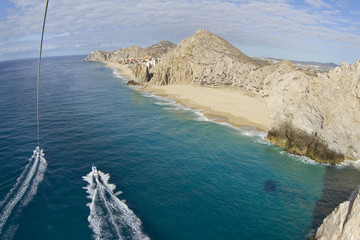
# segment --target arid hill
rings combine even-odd
[[[92,52],[86,57],[84,61],[103,62],[118,62],[125,59],[134,59],[143,58],[147,56],[150,56],[155,58],[159,58],[172,49],[176,47],[176,45],[169,41],[161,41],[153,45],[145,48],[141,48],[136,46],[132,46],[125,48],[121,48],[116,50],[112,52],[108,52],[100,50],[98,51]]]

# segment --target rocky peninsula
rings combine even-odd
[[[172,45],[164,51],[155,65],[150,67],[143,64],[133,64],[129,83],[141,85],[160,94],[169,96],[194,107],[204,108],[208,110],[209,115],[221,116],[236,126],[247,125],[255,126],[268,132],[267,139],[292,153],[307,156],[320,162],[335,164],[347,160],[355,161],[360,159],[360,87],[360,60],[351,65],[345,63],[327,72],[311,71],[296,67],[289,61],[282,61],[274,63],[265,59],[250,58],[222,38],[206,30],[200,30],[191,36],[181,41],[178,46]],[[103,52],[91,53],[86,61],[117,62],[125,56],[143,56],[142,50],[136,47],[132,47],[127,50],[122,49],[109,53]],[[252,112],[240,107],[236,113],[230,109],[225,110],[225,106],[243,106],[239,99],[230,97],[229,91],[238,92],[234,95],[249,97],[247,104],[251,105]],[[210,104],[206,104],[206,100],[198,100],[200,94],[206,94],[209,101],[216,96],[215,92],[219,94],[218,101],[214,101]],[[193,90],[192,95],[186,93]]]

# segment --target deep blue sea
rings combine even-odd
[[[360,182],[359,170],[349,166],[338,167],[321,165],[303,157],[290,156],[281,149],[264,140],[264,134],[249,129],[235,129],[225,124],[216,124],[203,117],[199,111],[193,111],[168,99],[159,97],[128,87],[116,70],[106,67],[100,63],[89,63],[81,61],[85,56],[47,58],[43,58],[40,91],[40,145],[44,152],[44,157],[31,156],[37,144],[36,133],[36,87],[37,59],[31,59],[0,62],[0,239],[35,239],[39,240],[58,239],[137,239],[178,240],[241,239],[304,239],[336,205],[345,200]],[[99,169],[98,179],[91,172],[92,163]]]

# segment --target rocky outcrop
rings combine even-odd
[[[166,53],[172,49],[176,47],[176,45],[169,41],[162,41],[150,46],[145,48],[141,48],[136,46],[132,46],[125,48],[121,48],[111,52],[106,52],[101,50],[90,53],[84,60],[90,62],[118,62],[124,59],[132,59],[143,58],[147,56],[151,56],[157,58],[159,58]]]
[[[346,159],[351,160],[360,160],[360,120],[359,116],[360,102],[360,60],[354,64],[344,64],[332,70],[327,74],[320,75],[311,79],[305,91],[292,101],[285,104],[281,111],[279,111],[271,128],[268,134],[268,139],[276,144],[281,146],[293,153],[308,156],[321,162],[334,163],[338,163]]]
[[[134,77],[133,81],[134,81],[138,84],[143,84],[147,83],[150,79],[151,78],[150,75],[149,70],[147,66],[143,64],[137,64],[132,68],[132,72]]]
[[[350,198],[350,200],[342,203],[328,216],[324,220],[322,224],[318,229],[315,236],[315,239],[320,240],[355,240],[360,238],[360,185],[353,193]]]
[[[100,50],[92,52],[84,59],[84,61],[91,62],[106,62],[107,59],[109,54],[107,52]]]

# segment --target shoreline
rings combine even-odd
[[[263,103],[261,98],[257,97],[250,91],[238,88],[230,87],[209,87],[189,85],[168,85],[166,86],[139,86],[134,89],[140,91],[151,92],[158,96],[169,98],[184,106],[187,106],[193,110],[197,110],[201,109],[202,114],[211,121],[219,123],[226,123],[238,129],[246,129],[247,127],[256,128],[255,131],[263,132],[267,134],[272,122],[274,121],[273,116],[276,109],[266,106],[260,105]],[[202,103],[198,103],[195,101],[193,96],[189,96],[189,92],[181,91],[181,88],[196,89],[195,91],[198,92],[205,89],[209,89],[218,93],[222,98],[222,100],[226,100],[228,96],[226,93],[238,94],[238,100],[247,100],[245,103],[251,103],[248,107],[247,111],[242,111],[241,114],[236,115],[231,112],[227,112],[222,109],[218,109],[220,106],[211,106],[209,102]],[[130,68],[126,65],[122,65],[118,63],[106,62],[106,67],[114,68],[118,70],[121,76],[128,80],[134,79],[134,77]],[[340,167],[352,165],[356,168],[360,168],[360,161],[344,160],[344,161],[334,165]],[[309,164],[314,164],[314,163],[328,166],[328,163],[322,163],[313,159],[309,158],[313,162]],[[285,149],[284,149],[288,154],[302,157],[306,157],[305,155],[291,154]],[[246,118],[251,116],[251,112],[258,113],[250,119]],[[238,106],[245,106],[242,101]],[[178,91],[173,90],[178,87]],[[214,97],[211,95],[207,97]]]
[[[166,86],[148,86],[141,88],[141,90],[150,91],[156,95],[170,98],[181,104],[189,107],[192,109],[201,109],[205,117],[212,121],[220,123],[228,123],[236,128],[255,127],[257,131],[267,132],[272,122],[271,116],[272,112],[261,105],[260,99],[254,96],[246,90],[228,87],[208,87],[189,85],[168,85]]]
[[[105,62],[106,66],[110,68],[114,68],[118,69],[120,74],[127,79],[132,79],[133,77],[133,75],[131,70],[127,65],[119,64],[121,63],[111,62],[107,62],[109,61]]]
[[[144,86],[137,88],[141,91],[149,91],[159,96],[166,97],[174,100],[182,105],[188,106],[192,109],[201,109],[205,117],[212,121],[220,123],[227,123],[236,128],[256,127],[256,131],[268,132],[273,120],[271,116],[275,110],[268,107],[264,107],[260,98],[250,91],[243,89],[231,87],[210,87],[190,85],[168,85],[166,86]],[[128,80],[134,78],[131,70],[128,66],[113,62],[106,62],[106,67],[115,68],[119,70],[120,74]]]

